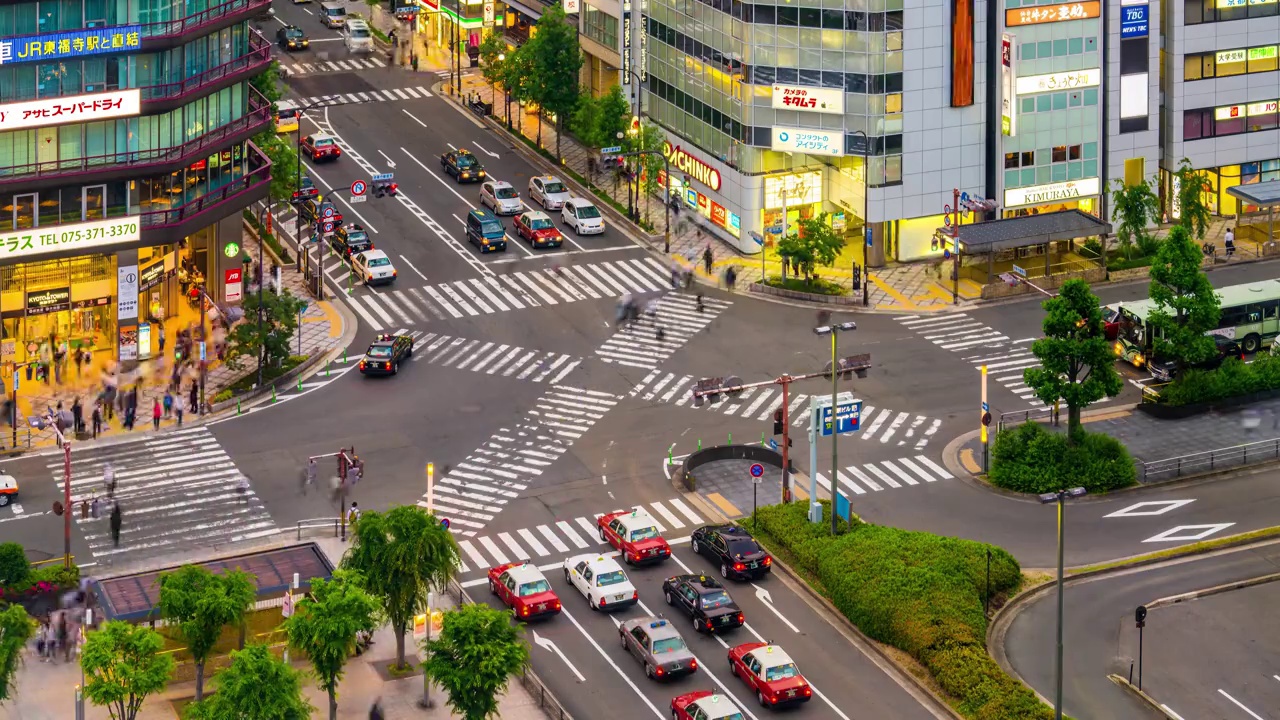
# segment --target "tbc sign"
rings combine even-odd
[[[719,172],[708,164],[683,150],[677,145],[664,141],[663,152],[668,161],[678,170],[696,180],[713,191],[719,191],[721,187],[721,177]]]

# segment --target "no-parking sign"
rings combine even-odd
[[[764,466],[758,463],[750,465],[750,474],[752,477],[754,483],[759,483],[764,473]]]

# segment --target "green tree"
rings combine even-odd
[[[196,665],[196,702],[203,698],[204,672],[205,666],[224,628],[228,626],[240,626],[249,607],[257,597],[254,577],[239,570],[228,570],[218,576],[201,566],[187,565],[176,571],[162,574],[159,579],[160,589],[158,606],[162,617],[172,622]]]
[[[1172,174],[1177,182],[1177,202],[1179,209],[1178,223],[1187,228],[1198,242],[1203,242],[1212,214],[1205,201],[1205,194],[1212,191],[1212,186],[1202,172],[1195,169],[1187,158],[1182,158],[1177,171]]]
[[[294,143],[270,130],[255,136],[254,141],[272,163],[270,172],[271,176],[268,194],[272,202],[288,202],[292,197],[292,193],[298,189],[299,157]]]
[[[265,644],[252,644],[241,650],[231,652],[231,664],[215,677],[216,692],[207,699],[189,705],[183,715],[186,720],[310,720],[313,708],[302,695],[301,673],[273,655]]]
[[[487,35],[478,47],[483,77],[491,84],[491,96],[494,109],[499,105],[496,85],[503,82],[506,70],[505,65],[507,53],[509,49],[504,38],[500,33],[495,32]]]
[[[560,136],[563,132],[565,119],[571,115],[578,101],[579,89],[579,72],[583,61],[579,43],[577,25],[568,23],[561,4],[552,4],[542,15],[538,21],[533,46],[534,69],[537,75],[538,103],[542,109],[555,115],[557,134],[556,159],[561,159]],[[541,139],[541,131],[539,127],[539,144]]]
[[[163,692],[174,670],[175,664],[172,653],[164,653],[164,639],[159,633],[143,625],[134,625],[121,621],[107,621],[96,631],[88,633],[82,650],[80,662],[85,677],[84,694],[94,705],[107,707],[113,720],[134,720],[146,697]]]
[[[283,96],[282,82],[280,76],[280,67],[278,62],[273,61],[267,68],[250,80],[251,85],[262,95],[265,100],[273,105]]]
[[[638,131],[630,137],[629,145],[633,151],[643,151],[647,153],[633,158],[640,174],[637,181],[645,202],[645,222],[650,222],[649,213],[649,201],[661,188],[660,174],[665,170],[665,162],[661,152],[665,136],[657,124],[642,122]],[[661,196],[665,201],[665,192]]]
[[[508,54],[503,67],[502,82],[514,103],[537,102],[536,95],[538,88],[535,75],[532,50],[530,46],[537,38],[533,39]],[[508,115],[508,125],[511,126],[511,119]],[[540,123],[538,140],[540,146]]]
[[[1046,405],[1053,405],[1061,399],[1068,405],[1068,438],[1073,444],[1081,435],[1080,413],[1088,405],[1105,397],[1113,397],[1121,391],[1124,383],[1115,368],[1115,357],[1106,335],[1099,301],[1084,280],[1072,279],[1063,284],[1058,295],[1044,301],[1042,305],[1046,312],[1042,327],[1045,337],[1036,340],[1030,348],[1042,366],[1024,370],[1024,381]]]
[[[520,629],[510,621],[510,613],[495,609],[485,604],[475,603],[444,613],[442,630],[438,638],[423,643],[430,655],[423,667],[426,675],[440,684],[449,695],[448,703],[455,713],[466,720],[486,720],[498,715],[497,697],[505,690],[510,676],[523,668],[529,661],[529,647],[520,637]]]
[[[14,542],[0,543],[0,587],[9,587],[25,585],[31,574],[30,564],[26,556],[25,551],[21,544]]]
[[[264,290],[260,306],[257,292],[245,293],[242,304],[247,321],[235,325],[228,335],[227,363],[234,367],[241,367],[246,358],[258,358],[265,368],[278,367],[289,357],[293,336],[298,327],[298,320],[304,301],[286,290],[278,295],[270,290]],[[263,320],[261,332],[256,321],[259,306],[263,312]]]
[[[590,148],[597,149],[612,144],[602,131],[601,99],[594,98],[588,95],[584,95],[579,98],[577,106],[573,113],[570,129],[581,142]]]
[[[35,632],[35,623],[22,605],[12,604],[0,611],[0,701],[8,700],[13,696],[14,688],[13,681],[26,644]]]
[[[626,133],[631,126],[632,108],[621,86],[616,84],[611,86],[608,92],[595,101],[598,106],[599,124],[599,132],[602,143],[599,147],[618,145],[618,133]]]
[[[345,663],[355,650],[357,632],[374,630],[379,607],[376,600],[362,589],[360,575],[339,569],[329,581],[317,578],[312,581],[310,594],[298,602],[293,615],[285,620],[284,626],[290,647],[300,650],[309,658],[318,684],[328,695],[330,720],[337,720],[337,687],[342,678]]]
[[[1116,230],[1117,239],[1126,256],[1131,257],[1134,246],[1146,247],[1149,235],[1148,228],[1160,221],[1160,200],[1148,179],[1136,184],[1127,185],[1121,180],[1115,180],[1113,184],[1112,197],[1112,221],[1118,223]]]
[[[459,563],[458,547],[451,533],[443,527],[438,519],[416,506],[397,506],[384,513],[365,511],[354,528],[351,546],[342,559],[342,568],[356,571],[363,577],[365,589],[378,600],[396,635],[398,668],[405,668],[405,633],[414,614],[427,608],[428,593],[447,584],[456,573]]]
[[[846,243],[843,235],[835,231],[829,221],[828,213],[823,213],[814,218],[801,219],[794,231],[779,242],[777,251],[780,256],[795,263],[808,278],[813,278],[817,266],[832,267]]]
[[[1157,253],[1150,270],[1149,296],[1155,305],[1150,315],[1149,322],[1153,330],[1154,351],[1157,356],[1174,359],[1185,364],[1207,360],[1216,352],[1214,340],[1205,333],[1216,328],[1221,315],[1219,299],[1202,268],[1203,254],[1184,225],[1173,227]],[[1255,352],[1259,347],[1256,340],[1246,351]]]

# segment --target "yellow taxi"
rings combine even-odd
[[[276,133],[285,134],[298,131],[301,112],[295,104],[287,100],[282,100],[277,103],[277,108],[275,116]]]

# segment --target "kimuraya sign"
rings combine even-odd
[[[707,163],[683,150],[680,146],[664,141],[663,148],[663,153],[672,167],[714,191],[720,191],[722,178],[719,171],[712,167]]]

